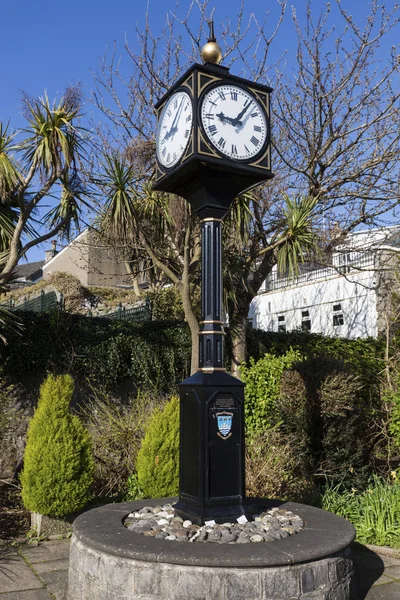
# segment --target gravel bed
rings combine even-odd
[[[201,526],[194,524],[189,520],[184,520],[175,514],[172,504],[166,504],[153,507],[145,506],[137,511],[128,515],[124,522],[125,527],[137,533],[155,538],[181,542],[226,543],[232,544],[249,543],[260,543],[278,540],[298,533],[303,529],[304,523],[301,518],[290,511],[274,508],[255,514],[240,517],[236,522],[217,524],[213,521],[207,521],[205,525]]]

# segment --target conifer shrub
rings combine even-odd
[[[142,444],[137,456],[136,464],[138,484],[145,497],[157,498],[177,495],[179,486],[179,396],[173,396],[163,409],[156,408],[149,421]]]
[[[29,426],[24,457],[24,466],[21,476],[22,489],[21,493],[24,504],[28,510],[51,516],[61,517],[81,509],[90,498],[90,488],[93,478],[94,465],[90,435],[77,416],[70,414],[69,407],[73,392],[74,384],[72,377],[68,375],[57,376],[49,375],[41,386],[38,405]]]

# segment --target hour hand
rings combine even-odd
[[[238,122],[237,119],[234,119],[225,115],[223,115],[225,114],[221,112],[215,115],[223,122],[227,122],[234,125],[241,124],[239,120]]]
[[[171,128],[165,135],[163,139],[163,140],[167,140],[168,139],[176,133],[177,129],[176,127],[171,127]]]

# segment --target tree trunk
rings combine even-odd
[[[198,338],[199,328],[199,324],[193,309],[190,294],[190,289],[189,282],[184,282],[181,289],[182,303],[186,320],[187,320],[191,333],[192,352],[191,355],[191,375],[196,372],[199,365],[199,342]]]
[[[239,368],[241,363],[245,361],[246,357],[246,350],[247,344],[246,340],[247,318],[248,308],[244,314],[240,314],[236,313],[233,318],[231,327],[232,345],[231,371],[231,375],[240,378]]]

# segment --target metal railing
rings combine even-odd
[[[353,261],[332,267],[326,267],[314,269],[300,274],[294,277],[280,276],[276,273],[272,273],[265,279],[265,284],[260,291],[260,293],[267,292],[312,282],[330,277],[343,275],[354,274],[374,265],[374,255],[369,252]]]
[[[149,299],[146,299],[146,303],[140,306],[127,309],[120,302],[117,310],[111,313],[106,314],[99,317],[104,318],[118,320],[130,320],[138,322],[146,322],[152,320],[152,316],[151,303]],[[87,316],[91,316],[91,312],[90,314]]]
[[[11,311],[22,311],[40,313],[60,308],[63,309],[64,304],[62,294],[58,300],[57,295],[54,291],[46,293],[42,290],[39,296],[31,299],[29,297],[25,296],[22,302],[16,304],[14,298],[10,297],[9,301],[5,303],[1,303],[0,306],[4,307]]]

